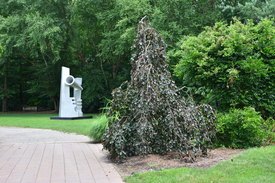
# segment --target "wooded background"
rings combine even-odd
[[[142,17],[146,15],[155,29],[159,31],[167,45],[169,66],[173,74],[174,68],[182,58],[178,51],[182,50],[182,43],[188,37],[197,36],[208,26],[214,26],[216,22],[223,22],[224,27],[235,21],[246,24],[250,21],[250,27],[261,22],[263,18],[269,19],[271,23],[266,23],[263,27],[270,25],[268,31],[274,29],[275,0],[146,0],[21,0],[0,0],[0,99],[2,111],[21,111],[23,106],[38,106],[40,110],[58,110],[61,65],[71,67],[71,73],[75,76],[81,76],[83,80],[83,108],[85,112],[96,112],[105,105],[111,95],[111,91],[130,77],[130,60],[138,22]],[[226,110],[226,105],[233,106],[235,101],[227,103],[221,102],[228,99],[222,97],[213,99],[207,93],[204,89],[203,93],[195,94],[194,98],[198,103],[207,101],[216,107]],[[174,77],[178,85],[188,86],[191,91],[203,91],[203,83],[198,85],[199,80],[191,79],[182,81],[182,74],[178,69]],[[265,115],[270,116],[270,111],[274,110],[274,92],[273,83],[263,90],[269,92],[257,97],[268,96],[268,108],[259,108]],[[274,45],[269,45],[271,50],[270,55],[265,57],[269,64],[270,69],[274,66],[270,64],[274,59]],[[233,79],[237,71],[232,70],[226,74]],[[274,68],[268,80],[271,84],[274,77]],[[254,88],[252,92],[262,91],[262,88]],[[254,106],[248,102],[242,105]],[[243,107],[238,102],[235,106]],[[239,59],[232,56],[228,59]],[[240,79],[247,81],[248,77]],[[249,90],[249,86],[245,90]]]

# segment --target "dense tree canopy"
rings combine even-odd
[[[111,97],[111,91],[129,78],[131,52],[131,48],[136,32],[136,26],[140,18],[146,15],[150,18],[152,24],[160,33],[168,46],[168,50],[176,49],[175,45],[183,35],[198,35],[207,26],[212,26],[218,21],[225,21],[230,22],[235,16],[240,18],[243,23],[248,19],[253,19],[256,24],[263,17],[273,18],[274,14],[275,4],[274,0],[234,0],[230,1],[218,0],[203,0],[199,1],[181,0],[107,0],[35,0],[0,0],[0,42],[3,52],[0,58],[0,74],[1,78],[0,97],[2,111],[11,110],[21,110],[22,106],[29,105],[39,106],[43,109],[57,109],[59,93],[60,67],[65,66],[71,67],[73,73],[83,77],[84,85],[83,101],[85,111],[95,111],[104,105],[105,99]],[[171,56],[170,61],[170,67],[179,61]]]

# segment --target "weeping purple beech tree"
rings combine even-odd
[[[155,29],[151,28],[145,16],[139,23],[137,37],[135,45],[136,52],[132,58],[131,81],[123,83],[120,87],[114,90],[109,113],[111,120],[103,139],[104,148],[108,150],[113,158],[123,158],[131,156],[149,154],[153,153],[160,154],[164,154],[168,152],[178,152],[192,160],[198,155],[206,154],[208,145],[215,134],[215,128],[214,124],[215,116],[213,109],[208,105],[201,105],[197,106],[189,100],[184,98],[180,95],[180,90],[175,84],[168,69],[168,65],[166,62],[166,45]]]

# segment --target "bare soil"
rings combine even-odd
[[[137,156],[128,158],[125,162],[117,164],[116,165],[117,169],[121,175],[122,177],[131,175],[135,173],[145,172],[147,171],[164,169],[168,168],[185,167],[199,167],[203,168],[210,167],[217,164],[219,162],[225,160],[232,159],[237,155],[239,154],[244,150],[240,149],[218,148],[219,149],[214,149],[208,152],[208,155],[205,157],[201,157],[197,158],[195,162],[191,163],[186,162],[184,158],[180,158],[178,154],[174,153],[170,153],[165,155],[155,155]]]

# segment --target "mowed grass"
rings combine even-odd
[[[64,132],[80,134],[88,136],[89,133],[92,125],[98,120],[100,120],[100,119],[102,115],[93,115],[93,118],[89,119],[73,120],[51,120],[50,117],[55,116],[57,116],[57,114],[0,114],[0,126],[13,127],[34,128],[46,129],[50,129]]]
[[[237,157],[227,161],[222,162],[217,165],[210,168],[184,168],[170,169],[159,171],[154,171],[140,174],[136,174],[132,176],[126,178],[126,183],[275,183],[275,146],[267,146],[269,147],[253,148],[245,151]]]

